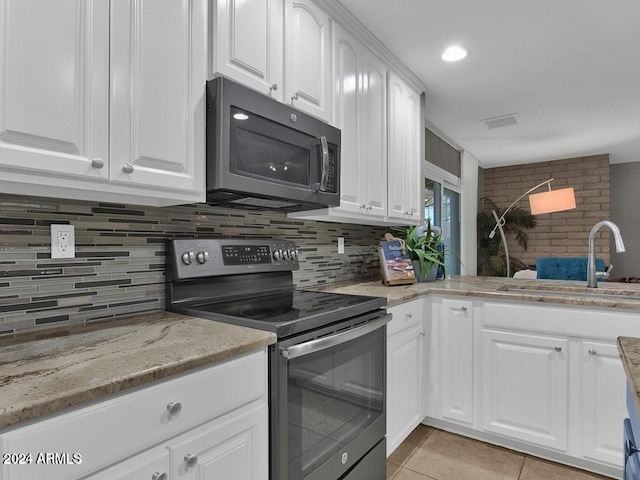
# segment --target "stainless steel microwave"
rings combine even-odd
[[[281,209],[289,211],[302,210],[339,205],[340,153],[340,130],[333,127],[322,121],[227,79],[220,77],[207,82],[207,203],[252,208]]]

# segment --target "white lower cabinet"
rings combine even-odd
[[[615,343],[617,336],[640,336],[640,324],[637,312],[563,305],[502,301],[433,295],[431,327],[425,347],[426,371],[424,398],[425,423],[511,448],[619,478],[622,474],[623,420],[626,416],[625,395],[625,376]]]
[[[465,300],[443,299],[441,305],[440,339],[441,357],[439,376],[441,380],[440,417],[465,424],[473,424],[473,351],[473,303]]]
[[[566,451],[567,447],[568,403],[568,340],[560,338],[491,330],[483,330],[482,361],[483,396],[482,401],[483,410],[482,423],[484,430],[559,450]]]
[[[424,340],[423,299],[411,301],[388,309],[393,317],[387,328],[387,457],[391,454],[423,419],[424,415],[422,411],[422,388],[424,377],[423,346]]]
[[[34,459],[31,465],[0,465],[0,480],[75,480],[80,479],[103,480],[155,480],[239,478],[250,480],[266,480],[268,476],[268,430],[267,359],[266,348],[185,374],[84,406],[0,431],[0,452],[32,452]],[[56,464],[36,462],[36,452],[52,452],[57,453]]]
[[[626,407],[625,398],[626,378],[615,342],[584,341],[580,345],[580,356],[582,371],[582,379],[580,396],[581,402],[581,423],[583,430],[581,437],[583,455],[587,458],[615,465],[620,464],[623,452],[621,439],[623,432],[622,419],[626,417]]]
[[[264,441],[268,434],[268,413],[266,404],[245,413],[231,416],[225,421],[214,421],[173,441],[168,447],[171,452],[174,478],[206,480],[229,479],[258,480],[267,478],[268,470],[268,450]]]
[[[166,447],[158,447],[137,455],[126,461],[124,461],[97,474],[86,477],[86,480],[169,480],[170,464],[170,454]]]

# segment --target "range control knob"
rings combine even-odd
[[[284,250],[283,253],[283,257],[285,260],[289,260],[291,258],[290,255],[290,251],[288,250]]]
[[[278,261],[283,259],[284,257],[284,253],[282,249],[278,249],[273,252],[273,258]]]
[[[181,257],[182,261],[185,265],[189,265],[193,263],[195,256],[194,252],[190,251],[188,252],[184,252]]]
[[[296,260],[298,257],[298,253],[296,249],[293,249],[289,250],[290,257],[292,260]]]
[[[201,251],[196,254],[196,259],[199,264],[205,264],[208,260],[209,259],[209,255],[208,251]]]

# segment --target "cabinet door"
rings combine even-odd
[[[169,477],[170,466],[168,449],[165,446],[152,449],[134,456],[131,458],[112,467],[106,469],[97,474],[86,477],[86,480],[162,480],[164,474]]]
[[[483,330],[483,395],[483,427],[487,431],[563,451],[567,450],[568,400],[568,340],[563,338],[489,330]]]
[[[169,447],[171,452],[175,478],[206,480],[231,479],[254,480],[267,480],[269,472],[268,463],[268,410],[266,404],[248,411],[233,412],[220,419],[194,430],[175,440]]]
[[[441,408],[441,417],[467,424],[473,423],[473,303],[468,301],[443,299],[441,310],[441,346],[442,358],[439,362],[441,366],[442,397],[440,402]]]
[[[96,166],[108,164],[109,72],[109,0],[22,0],[18,1],[0,0],[0,128],[0,168],[85,177],[108,179],[108,168],[93,168],[92,160]]]
[[[396,75],[389,72],[389,147],[388,170],[388,193],[389,197],[388,216],[395,218],[402,219],[410,223],[419,223],[421,218],[420,210],[422,185],[421,165],[420,106],[420,95],[410,87]]]
[[[361,117],[362,137],[362,152],[360,168],[360,174],[364,179],[364,204],[366,213],[381,216],[387,215],[387,156],[386,87],[386,66],[372,54],[365,50],[360,74],[362,89],[362,112]]]
[[[422,321],[409,329],[392,336],[388,341],[387,354],[387,456],[391,454],[421,421],[423,417],[421,410],[422,402],[421,395],[423,378],[423,340],[424,336]]]
[[[333,124],[341,130],[341,157],[340,210],[362,213],[362,193],[364,181],[360,166],[361,155],[361,116],[359,110],[359,98],[360,84],[359,69],[361,62],[360,53],[361,47],[358,41],[337,24],[334,24],[334,50],[333,55],[334,61],[335,83],[333,114]]]
[[[284,102],[289,103],[303,111],[329,122],[331,118],[331,93],[332,89],[331,74],[331,52],[330,17],[314,3],[309,0],[286,0],[284,51],[285,49],[284,67],[285,77]]]
[[[342,131],[341,150],[341,201],[339,210],[382,217],[386,215],[386,179],[387,175],[386,134],[386,67],[360,42],[336,24],[334,28],[334,65],[336,90],[334,94],[334,124]]]
[[[621,440],[623,433],[623,421],[626,416],[625,394],[626,378],[622,364],[615,344],[611,343],[583,341],[581,345],[582,375],[582,389],[580,397],[582,404],[582,417],[581,421],[582,429],[582,456],[610,464],[618,468],[623,462],[623,452]]]
[[[204,131],[205,105],[207,0],[121,0],[112,3],[111,49],[112,85],[111,136],[111,180],[117,182],[191,192],[204,198]]]
[[[215,45],[212,49],[214,70],[211,76],[218,73],[279,100],[283,98],[283,53],[282,49],[283,29],[283,8],[281,0],[218,0],[215,4]]]

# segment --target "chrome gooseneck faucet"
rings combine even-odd
[[[596,223],[590,232],[588,242],[588,250],[587,279],[587,287],[593,288],[597,288],[596,271],[595,241],[595,237],[598,231],[601,227],[606,226],[611,230],[614,235],[616,250],[619,253],[625,252],[626,250],[619,228],[611,221],[602,221],[597,223]]]

